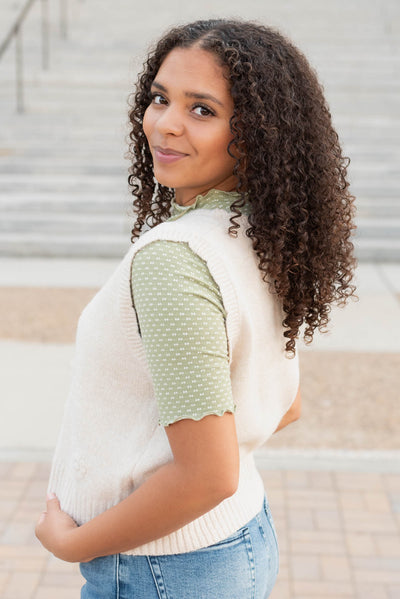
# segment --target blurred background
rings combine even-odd
[[[396,0],[246,0],[221,0],[193,2],[149,0],[145,3],[121,0],[1,0],[0,5],[0,595],[4,599],[73,599],[82,583],[76,564],[64,564],[43,551],[33,536],[33,525],[43,507],[48,474],[69,384],[76,326],[80,312],[112,272],[128,248],[133,220],[126,159],[128,100],[149,46],[171,25],[216,16],[255,19],[280,29],[300,47],[319,74],[345,152],[351,159],[349,175],[357,207],[355,247],[359,263],[355,279],[359,301],[350,301],[345,308],[333,307],[327,334],[316,333],[312,345],[299,344],[303,413],[301,419],[272,437],[258,457],[275,520],[281,549],[281,572],[273,599],[335,598],[390,599],[400,598],[400,384],[400,3]]]

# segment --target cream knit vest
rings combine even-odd
[[[55,492],[61,501],[61,507],[81,525],[119,502],[136,489],[161,466],[173,459],[165,429],[158,424],[158,415],[152,382],[138,328],[130,290],[130,275],[132,258],[137,251],[151,241],[162,239],[186,242],[207,264],[220,289],[227,314],[226,323],[234,402],[237,406],[235,417],[241,460],[239,486],[234,495],[224,500],[212,510],[173,533],[126,552],[137,555],[155,555],[188,552],[219,542],[251,520],[262,508],[264,493],[263,482],[254,464],[253,451],[269,438],[294,399],[298,386],[298,358],[288,359],[284,353],[285,340],[282,327],[283,313],[276,296],[270,293],[258,267],[258,259],[244,230],[248,223],[244,214],[239,221],[242,226],[236,239],[227,234],[230,213],[222,209],[195,209],[174,222],[165,222],[143,233],[127,253],[114,273],[83,311],[78,324],[72,382],[64,413],[63,422],[53,461],[48,490]]]

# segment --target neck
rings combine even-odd
[[[223,181],[219,183],[212,186],[200,188],[200,187],[195,190],[191,189],[175,189],[175,202],[182,206],[187,206],[192,204],[196,201],[196,197],[199,195],[205,196],[211,189],[213,189],[230,192],[231,191],[235,191],[237,186],[237,178],[232,175]]]

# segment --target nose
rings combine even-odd
[[[184,129],[183,117],[181,112],[177,106],[170,105],[165,107],[165,108],[159,116],[156,123],[156,127],[161,135],[165,135],[169,134],[173,135],[178,136],[182,134]]]

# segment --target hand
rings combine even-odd
[[[35,528],[35,534],[44,547],[60,559],[71,562],[84,561],[78,557],[79,546],[74,541],[74,533],[78,528],[76,522],[66,513],[61,510],[59,501],[54,493],[47,495],[47,509],[41,515]]]

